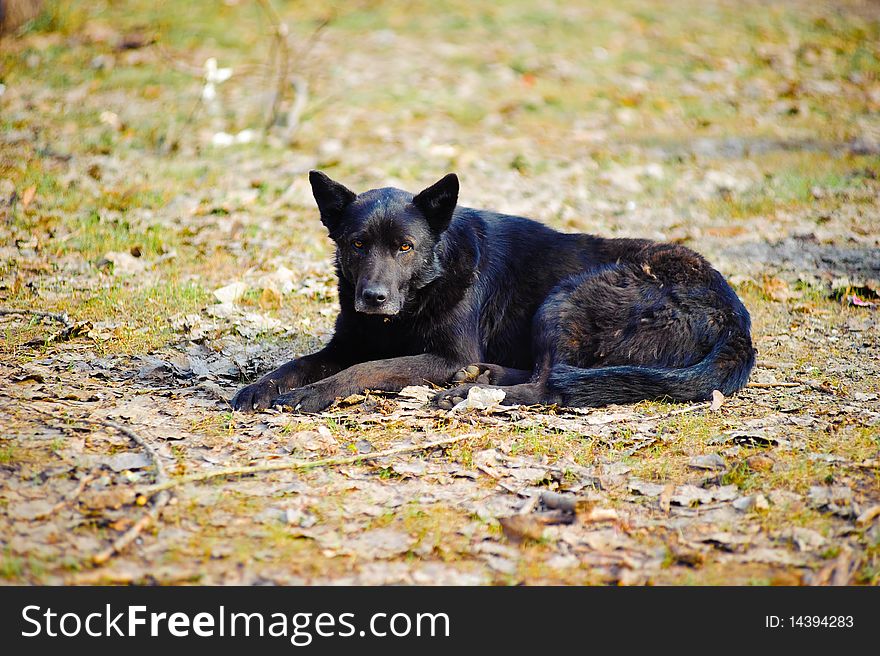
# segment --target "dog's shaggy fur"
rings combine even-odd
[[[340,307],[334,336],[321,351],[292,361],[239,391],[231,403],[236,410],[255,410],[274,404],[318,412],[339,398],[368,389],[395,391],[411,384],[459,382],[459,387],[438,394],[437,404],[450,408],[473,384],[498,385],[505,389],[505,403],[593,406],[650,399],[699,400],[710,398],[714,389],[729,394],[744,386],[755,361],[749,314],[727,282],[702,256],[682,246],[635,239],[607,239],[585,234],[563,234],[529,219],[457,206],[459,182],[452,173],[417,195],[389,187],[356,194],[317,171],[309,176],[322,221],[335,242]]]

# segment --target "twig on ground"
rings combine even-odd
[[[33,316],[50,319],[69,327],[71,324],[69,317],[66,313],[57,313],[26,309],[0,308],[0,316],[16,315],[29,316]]]
[[[631,421],[643,422],[660,420],[670,417],[688,413],[703,409],[709,408],[711,404],[708,402],[703,402],[672,410],[667,412],[644,417],[632,416],[613,416],[604,420],[590,425],[601,425]],[[575,415],[579,417],[584,415]]]
[[[45,519],[55,514],[68,505],[74,502],[85,489],[90,482],[96,478],[96,473],[89,473],[81,479],[78,485],[72,492],[57,503],[49,510],[34,517],[34,519],[39,520]]]
[[[92,556],[91,562],[96,565],[102,565],[115,555],[121,552],[130,544],[153,522],[157,520],[162,510],[171,498],[170,493],[164,490],[159,492],[149,511],[108,547]],[[39,413],[57,419],[61,419],[110,428],[124,435],[133,441],[144,450],[155,468],[157,486],[168,482],[168,477],[159,455],[153,447],[138,434],[126,427],[108,420],[79,417],[64,417],[40,408],[32,408]],[[139,499],[137,503],[146,503],[147,498]]]
[[[139,536],[143,530],[159,518],[160,513],[171,497],[170,493],[164,491],[157,495],[153,504],[147,513],[107,548],[92,557],[92,562],[96,565],[102,565],[116,554],[121,552]],[[95,423],[112,428],[127,436],[143,448],[155,466],[157,483],[164,483],[169,480],[158,454],[152,446],[131,430],[113,422],[102,420],[84,420],[88,423]],[[146,499],[142,502],[146,503]]]
[[[350,464],[406,453],[421,451],[440,446],[445,446],[478,436],[474,433],[468,433],[458,436],[445,438],[417,445],[410,445],[398,447],[376,452],[308,461],[299,460],[249,466],[222,468],[172,479],[143,488],[138,492],[142,497],[149,498],[158,493],[189,483],[202,481],[220,477],[250,475],[269,472],[288,470],[305,470],[322,467]]]
[[[789,382],[771,382],[765,383],[755,382],[751,382],[747,384],[747,388],[754,388],[761,389],[765,388],[786,387],[799,387],[803,385],[801,383]]]
[[[31,316],[43,319],[48,319],[63,325],[63,329],[47,337],[39,338],[34,338],[20,345],[24,347],[40,346],[59,341],[65,341],[80,334],[85,324],[72,322],[66,313],[57,313],[26,309],[22,309],[0,308],[0,316],[13,316],[17,315],[26,316]]]
[[[158,519],[160,498],[157,498],[156,504],[121,536],[114,541],[110,546],[92,556],[91,561],[94,565],[99,566],[104,564],[108,561],[115,555],[122,552],[129,545],[151,524]]]

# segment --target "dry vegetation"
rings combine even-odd
[[[8,583],[544,583],[703,584],[880,582],[880,345],[877,310],[880,275],[880,28],[876,3],[698,1],[275,3],[291,30],[288,74],[297,80],[276,98],[279,50],[265,2],[51,2],[42,16],[0,44],[0,308],[28,311],[0,316],[0,573]],[[424,405],[425,391],[347,399],[322,415],[231,414],[225,401],[239,385],[284,359],[317,347],[332,329],[335,299],[329,247],[313,206],[305,173],[318,166],[356,190],[388,185],[417,190],[451,169],[461,174],[464,204],[531,216],[561,229],[675,240],[701,250],[730,278],[753,315],[759,358],[751,387],[715,408],[652,403],[587,411],[508,408],[450,414]],[[227,467],[363,454],[363,460],[342,465],[214,479],[173,488],[159,518],[108,560],[93,560],[142,519],[159,497],[136,497],[159,475],[149,452],[107,421],[136,432],[172,478]],[[212,57],[233,75],[215,84],[216,100],[203,99],[205,62]],[[415,450],[383,459],[369,453],[408,445]],[[443,448],[417,449],[425,441],[463,436]],[[572,511],[547,491],[578,499]]]

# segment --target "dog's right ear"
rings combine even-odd
[[[341,213],[350,203],[354,201],[357,195],[343,185],[333,180],[320,171],[312,170],[309,174],[309,178],[315,199],[319,210],[322,222],[332,234],[338,226]]]

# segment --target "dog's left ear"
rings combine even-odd
[[[348,205],[356,199],[357,195],[346,187],[330,178],[326,174],[313,169],[309,174],[309,178],[315,199],[319,209],[321,220],[332,235],[338,226],[341,213]]]
[[[452,218],[452,215],[457,203],[459,191],[459,181],[455,173],[450,173],[434,184],[422,191],[413,198],[412,202],[425,216],[435,234],[439,234],[446,230]]]

